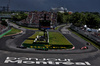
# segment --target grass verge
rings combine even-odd
[[[26,27],[20,26],[20,27],[32,30],[38,30],[38,28],[36,28]]]
[[[68,28],[71,32],[72,30],[72,34],[73,33],[85,40],[90,43],[94,46],[98,48],[99,50],[100,48],[100,46],[96,44],[96,43],[92,41],[80,34],[73,30],[69,28]]]
[[[31,36],[26,40],[23,42],[26,44],[33,44],[34,41],[37,36],[38,35],[42,36],[43,34],[43,32],[37,32]]]
[[[57,30],[61,27],[65,26],[65,24],[63,25],[58,26],[54,29]]]
[[[38,30],[38,28],[26,27],[19,25],[13,22],[12,23],[17,25],[23,28],[33,30]]]
[[[49,32],[49,40],[50,40],[49,44],[58,45],[71,45],[71,44],[63,35],[58,32]]]
[[[0,38],[4,37],[3,36],[11,31],[11,29],[6,32],[0,35]]]
[[[49,44],[54,45],[72,45],[63,35],[58,32],[49,32],[49,42],[50,40]],[[38,36],[36,35],[41,35],[42,37],[43,33],[44,32],[36,32],[35,34],[31,36],[26,40],[23,42],[26,44],[33,44],[34,39]]]
[[[13,28],[11,28],[11,31],[4,35],[7,36],[5,35],[10,35],[15,34],[21,32],[21,30]]]

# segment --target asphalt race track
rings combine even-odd
[[[23,28],[18,28],[18,26],[13,24],[10,25],[13,25],[15,27],[24,31],[22,34],[14,35],[15,38],[13,39],[11,39],[11,36],[1,38],[0,41],[0,66],[52,66],[50,65],[55,66],[68,66],[66,65],[75,66],[99,66],[100,58],[100,50],[99,50],[92,46],[93,45],[87,46],[90,48],[86,50],[80,50],[81,47],[86,46],[86,44],[87,42],[70,32],[70,31],[64,29],[67,27],[62,27],[60,32],[72,43],[75,48],[74,50],[55,50],[43,51],[31,49],[23,49],[17,48],[15,47],[21,45],[22,42],[30,36],[36,32],[32,30],[27,30]]]
[[[12,39],[11,40],[11,36],[4,37],[1,39],[0,40],[0,45],[1,43],[0,49],[2,50],[11,51],[15,51],[17,50],[13,50],[5,45],[8,43],[9,43],[9,45],[13,43],[14,42],[15,46],[20,46],[22,42],[30,36],[34,34],[35,32],[30,30],[26,30],[26,33],[22,35],[21,34],[17,35],[20,37],[16,37],[16,35],[12,35],[16,38]],[[13,42],[11,42],[12,40]]]

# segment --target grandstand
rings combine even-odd
[[[22,20],[22,21],[16,23],[24,26],[33,27],[39,27],[39,20],[43,20],[44,18],[44,14],[46,14],[46,20],[50,20],[51,22],[51,26],[55,26],[57,23],[57,14],[56,13],[41,11],[43,12],[39,12],[33,11],[35,12],[29,12],[28,17],[27,18]]]

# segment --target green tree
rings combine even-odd
[[[17,13],[17,14],[12,16],[12,20],[19,21],[27,18],[27,14],[26,13],[20,12],[21,13]]]
[[[88,27],[93,28],[99,28],[100,21],[100,17],[97,15],[90,13],[88,13],[86,17],[86,25],[87,23]]]
[[[5,26],[8,26],[7,22],[4,20],[2,20],[1,24]]]
[[[72,20],[71,21],[73,24],[74,25],[78,27],[82,26],[83,23],[84,25],[84,21],[83,17],[84,19],[84,14],[82,13],[77,12],[73,13],[71,18]]]
[[[63,23],[63,13],[58,12],[57,15],[57,19],[58,23],[61,23],[59,24]]]

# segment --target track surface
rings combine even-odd
[[[55,53],[51,54],[44,54],[44,53],[49,52],[51,53],[52,52],[67,52],[65,51],[67,50],[62,51],[64,50],[60,51],[40,51],[43,52],[43,55],[42,53],[35,53],[33,52],[29,53],[25,53],[23,52],[27,52],[29,51],[24,51],[24,49],[19,51],[20,50],[12,49],[12,45],[13,46],[21,45],[19,44],[22,43],[23,40],[28,39],[26,38],[34,33],[34,31],[22,29],[26,32],[23,33],[25,34],[14,36],[17,38],[13,39],[9,38],[11,37],[4,37],[0,39],[0,66],[52,66],[50,65],[57,66],[64,66],[68,65],[68,63],[64,64],[66,63],[51,63],[51,64],[49,63],[45,64],[47,63],[42,63],[42,62],[39,64],[36,63],[36,62],[41,60],[41,58],[43,62],[47,62],[47,58],[48,59],[51,59],[52,58],[51,62],[58,61],[56,62],[61,62],[61,58],[63,60],[63,59],[67,59],[67,60],[65,60],[63,61],[68,61],[69,58],[70,59],[71,59],[70,63],[74,63],[69,65],[73,66],[77,66],[79,63],[79,61],[82,65],[83,63],[83,66],[86,66],[90,64],[92,66],[99,66],[100,62],[99,64],[100,58],[100,51],[91,46],[89,47],[91,50],[88,49],[87,51],[85,50],[80,50],[80,47],[85,46],[85,41],[76,36],[67,30],[66,32],[65,28],[61,28],[61,32],[63,31],[65,33],[62,33],[76,48],[75,50],[70,50],[66,51],[69,52],[70,53],[56,54],[58,53],[54,54]],[[36,59],[35,59],[33,63],[28,64],[23,61],[22,63],[11,63],[15,61],[14,60],[7,62],[9,63],[5,62],[3,61],[5,61],[7,57],[14,57],[18,58],[22,57],[31,58],[38,58]],[[44,57],[46,60],[43,60]],[[78,53],[73,53],[76,52]],[[15,24],[14,26],[16,26]],[[19,28],[21,29],[23,28]],[[39,50],[38,52],[40,52]],[[82,66],[81,64],[80,66]],[[11,47],[8,47],[9,46]],[[86,52],[88,53],[85,53]],[[25,58],[24,59],[25,61]],[[87,62],[89,63],[86,63]]]

